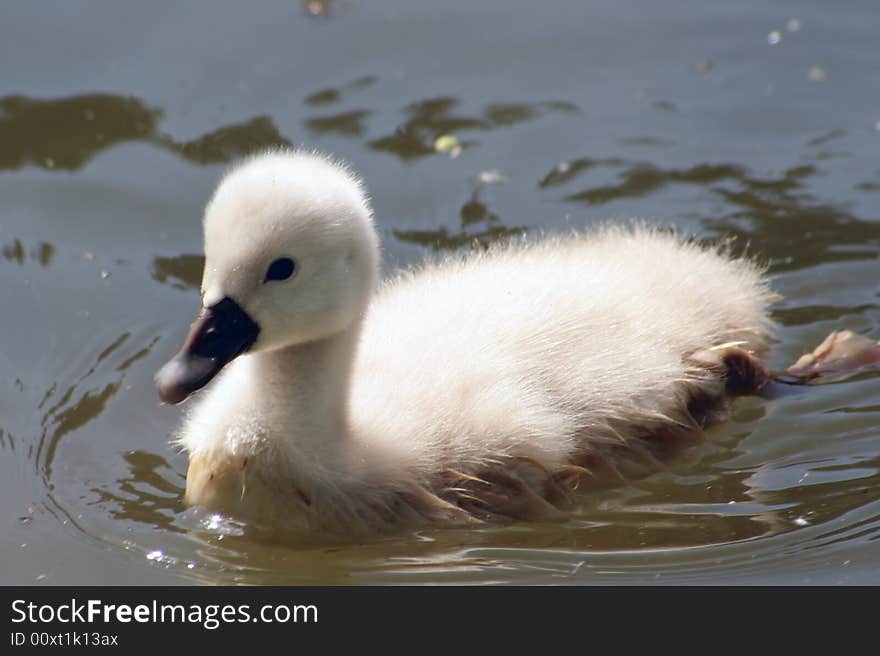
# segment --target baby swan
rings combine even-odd
[[[205,262],[201,310],[180,352],[155,376],[161,400],[177,404],[218,376],[185,420],[178,441],[190,454],[185,500],[271,529],[360,535],[410,525],[553,516],[570,504],[574,491],[651,470],[664,456],[701,436],[701,428],[720,416],[732,395],[758,391],[768,375],[753,354],[764,349],[770,324],[766,307],[775,298],[755,264],[648,228],[606,228],[592,233],[517,242],[432,263],[378,284],[379,244],[365,191],[355,174],[322,155],[279,150],[245,160],[225,176],[204,211]]]

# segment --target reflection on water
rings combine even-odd
[[[366,129],[365,122],[372,112],[364,110],[355,110],[332,115],[313,118],[305,120],[305,126],[312,132],[319,135],[334,133],[344,136],[359,137],[363,135]]]
[[[61,386],[65,391],[41,414],[40,429],[33,458],[35,469],[41,474],[50,492],[54,487],[53,470],[63,438],[98,418],[107,408],[109,403],[122,387],[126,373],[136,363],[147,357],[158,341],[158,337],[153,337],[144,345],[133,352],[126,350],[124,356],[121,350],[131,337],[131,332],[125,332],[100,352],[92,364],[70,384]],[[59,383],[55,382],[47,389],[38,406],[41,411],[59,393]],[[104,380],[94,381],[83,391],[78,393],[78,389],[88,383],[94,376]],[[112,366],[122,356],[121,362]]]
[[[137,140],[149,140],[154,134],[162,111],[148,106],[137,98],[110,94],[91,94],[58,99],[40,100],[19,96],[0,97],[0,143],[4,144],[0,152],[0,169],[16,169],[27,165],[72,170],[79,168],[98,152],[118,143]]]
[[[557,165],[541,179],[538,185],[542,188],[554,187],[562,185],[575,178],[582,172],[598,166],[620,167],[626,163],[622,160],[617,158],[600,159],[581,158],[570,161],[564,162]]]
[[[290,146],[291,142],[280,133],[270,117],[260,116],[245,122],[220,128],[192,141],[186,142],[176,142],[168,137],[159,136],[157,143],[164,145],[179,153],[187,160],[200,164],[225,163],[262,149],[278,146]]]
[[[812,147],[819,146],[834,140],[842,138],[847,136],[847,131],[838,129],[837,130],[833,130],[823,135],[810,139],[806,144],[807,146]]]
[[[169,284],[173,287],[184,290],[200,287],[204,263],[204,256],[197,254],[184,254],[170,257],[160,256],[154,257],[151,275],[157,282]]]
[[[28,257],[33,261],[37,262],[43,267],[49,266],[56,250],[54,246],[47,242],[41,242],[36,246],[29,250],[29,255],[26,255],[26,250],[24,245],[18,238],[10,243],[4,244],[0,250],[2,257],[8,261],[13,262],[19,265],[23,265]]]
[[[633,146],[647,146],[661,148],[665,148],[673,146],[674,142],[670,140],[653,137],[644,136],[642,137],[626,137],[619,140],[621,144]]]
[[[15,452],[15,439],[12,433],[1,428],[0,429],[0,449],[7,449],[11,452]]]
[[[44,478],[47,482],[51,481],[54,458],[59,442],[64,435],[82,426],[99,415],[104,409],[109,398],[119,390],[121,379],[102,386],[88,390],[76,401],[70,404],[79,385],[92,375],[103,361],[121,346],[131,336],[126,331],[98,355],[94,364],[73,383],[69,385],[61,396],[43,415],[41,421],[41,432],[38,442],[34,466],[43,473]],[[44,396],[40,408],[53,397],[59,387],[53,383]]]
[[[271,117],[263,116],[221,127],[190,141],[178,141],[157,129],[164,112],[136,97],[110,94],[90,94],[65,98],[41,100],[20,96],[0,97],[0,169],[16,169],[31,165],[47,169],[74,170],[81,167],[98,153],[116,144],[135,141],[153,144],[175,152],[191,162],[201,164],[224,163],[267,147],[292,145],[279,131]],[[461,103],[454,97],[439,97],[410,104],[404,108],[405,120],[393,134],[368,141],[369,147],[408,160],[435,153],[434,140],[441,135],[469,131],[487,131],[532,120],[550,112],[576,113],[575,104],[561,101],[526,103],[496,103],[486,106],[480,116],[472,117],[451,113]],[[366,131],[366,121],[374,112],[370,110],[356,109],[306,119],[305,126],[316,135],[332,133],[350,137],[362,137]],[[338,89],[326,89],[313,93],[304,100],[308,105],[316,107],[338,103],[347,92],[373,85],[377,79],[369,75]],[[474,142],[461,140],[461,147],[473,146]]]
[[[554,101],[530,103],[501,103],[487,105],[480,116],[470,116],[452,113],[460,104],[459,99],[452,97],[438,97],[413,103],[403,109],[406,120],[390,135],[371,140],[368,144],[371,149],[392,154],[405,161],[419,158],[435,153],[434,143],[437,138],[443,135],[472,131],[487,131],[531,120],[550,112],[574,113],[578,111],[577,106],[569,102]],[[475,145],[473,141],[461,140],[462,148]]]
[[[860,219],[849,212],[845,207],[818,201],[807,191],[809,179],[822,173],[815,165],[800,165],[784,170],[781,175],[769,178],[756,177],[746,166],[734,164],[699,164],[683,169],[665,169],[653,163],[628,161],[617,158],[598,159],[582,158],[558,164],[539,181],[540,188],[562,187],[592,172],[616,171],[618,183],[587,186],[564,197],[569,202],[599,206],[619,199],[644,197],[676,184],[700,186],[723,201],[728,211],[711,219],[712,231],[739,238],[739,243],[746,244],[756,233],[761,235],[761,255],[771,262],[771,272],[791,271],[834,261],[876,259],[880,250],[880,223]]]
[[[777,308],[774,312],[774,317],[783,324],[789,326],[808,325],[817,321],[839,322],[847,316],[860,316],[869,311],[880,309],[880,305],[871,303],[849,306],[811,305],[805,305],[789,308]]]
[[[460,230],[452,233],[444,226],[429,230],[394,230],[393,235],[399,240],[429,248],[435,251],[454,250],[466,247],[477,247],[484,248],[493,242],[521,235],[526,231],[526,227],[510,227],[503,224],[501,218],[488,207],[480,198],[482,191],[481,187],[477,186],[470,198],[461,208],[459,213]]]
[[[58,99],[40,100],[17,96],[0,97],[0,169],[15,169],[30,165],[47,169],[72,170],[80,168],[98,153],[116,144],[136,141],[150,143],[170,150],[195,163],[204,164],[228,162],[259,149],[291,144],[278,130],[270,118],[263,116],[217,129],[191,141],[180,142],[157,130],[163,112],[135,97],[110,94],[91,94]]]
[[[369,145],[375,150],[391,153],[403,160],[418,158],[435,153],[433,143],[437,137],[445,134],[477,129],[486,129],[487,123],[480,118],[453,115],[449,112],[459,104],[458,99],[450,97],[441,97],[413,103],[403,110],[407,118],[391,135],[372,140]]]
[[[439,137],[473,131],[489,131],[529,121],[551,112],[575,113],[579,110],[573,103],[554,101],[527,103],[495,103],[487,105],[478,115],[470,116],[452,111],[461,104],[459,99],[449,96],[445,96],[417,101],[403,108],[404,120],[392,134],[368,140],[366,145],[373,150],[391,154],[406,162],[437,153],[434,143]],[[332,133],[349,137],[363,137],[367,131],[366,120],[375,112],[365,109],[354,109],[327,115],[312,117],[304,121],[307,129],[317,135]],[[326,89],[306,97],[306,103],[313,106],[327,105],[339,102],[349,90],[365,87],[375,83],[376,78],[365,78],[339,89]],[[460,138],[457,143],[461,149],[475,146],[477,142]]]
[[[324,88],[309,95],[303,100],[307,105],[316,106],[327,105],[335,103],[340,101],[351,92],[371,86],[378,82],[378,77],[370,75],[359,78],[349,83],[336,88]]]
[[[132,451],[122,455],[130,474],[111,483],[91,490],[99,497],[97,503],[114,518],[148,525],[153,528],[179,532],[185,531],[176,525],[175,517],[184,510],[183,497],[185,478],[177,474],[161,456],[143,451]],[[169,481],[168,477],[172,477],[176,482]]]

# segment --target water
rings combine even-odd
[[[852,0],[843,11],[830,11],[826,2],[500,2],[349,2],[265,2],[256,8],[232,2],[126,4],[107,2],[9,5],[0,20],[0,437],[0,554],[3,583],[708,583],[880,583],[880,378],[874,373],[772,401],[744,400],[710,441],[671,463],[667,470],[629,486],[588,496],[568,522],[411,533],[367,544],[279,546],[253,543],[240,525],[181,505],[186,460],[167,443],[181,410],[158,405],[151,376],[181,341],[198,300],[201,209],[224,166],[240,155],[273,143],[305,144],[343,156],[368,178],[390,271],[432,252],[460,248],[515,232],[558,231],[616,217],[647,217],[708,239],[729,234],[770,264],[774,287],[786,297],[773,308],[781,327],[769,364],[779,369],[838,327],[878,337],[880,134],[879,48],[880,8],[874,0]]]

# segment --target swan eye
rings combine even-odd
[[[279,281],[288,279],[293,275],[295,268],[295,262],[291,258],[283,257],[272,262],[267,271],[264,282],[275,280]]]

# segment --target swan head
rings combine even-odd
[[[329,337],[350,328],[364,312],[378,275],[379,250],[369,202],[358,178],[343,166],[321,155],[294,151],[276,151],[247,159],[225,175],[206,207],[204,218],[205,265],[202,283],[202,309],[180,351],[156,374],[156,387],[163,402],[178,403],[209,382],[224,365],[242,353],[272,350]]]

